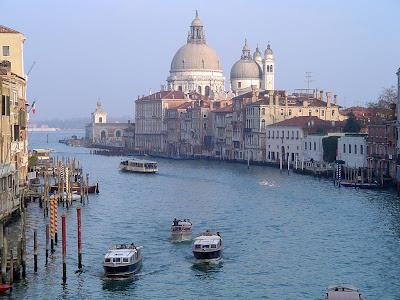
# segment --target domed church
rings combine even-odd
[[[231,88],[235,95],[239,95],[251,91],[253,85],[262,90],[274,90],[274,75],[275,65],[273,53],[268,43],[268,45],[264,53],[264,60],[257,46],[252,58],[250,49],[246,39],[242,51],[241,58],[232,66],[230,74]]]
[[[191,24],[187,39],[187,43],[180,48],[175,54],[171,63],[170,74],[167,80],[169,90],[182,91],[186,93],[195,91],[212,99],[225,94],[225,90],[224,83],[225,79],[223,73],[222,64],[218,55],[215,50],[207,45],[203,26],[196,10],[196,15]]]

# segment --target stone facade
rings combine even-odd
[[[95,110],[92,114],[91,123],[86,126],[85,130],[86,134],[85,135],[86,139],[90,144],[94,145],[98,145],[114,147],[123,147],[133,149],[135,148],[135,135],[134,137],[135,129],[135,124],[128,121],[128,123],[111,123],[107,122],[107,113],[104,111],[100,102],[98,102]]]
[[[23,42],[25,39],[22,34],[12,29],[0,25],[0,98],[1,96],[0,109],[1,116],[0,125],[0,130],[1,134],[0,141],[0,220],[7,217],[13,212],[20,208],[21,195],[27,183],[28,157],[27,118],[26,83],[23,67]]]
[[[368,135],[366,134],[349,133],[342,136],[338,139],[337,159],[344,161],[345,165],[351,168],[367,168],[367,139]]]

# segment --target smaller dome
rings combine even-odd
[[[253,60],[245,59],[241,59],[238,61],[233,65],[231,70],[230,75],[231,80],[236,79],[261,79],[262,73],[260,66]]]
[[[271,48],[270,49],[270,44],[268,44],[266,49],[264,53],[264,55],[265,57],[270,56],[274,55],[273,54],[273,52]]]

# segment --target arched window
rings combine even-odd
[[[198,86],[198,93],[201,94],[202,92],[202,87],[200,86]]]
[[[261,123],[262,123],[262,129],[265,129],[265,120],[263,119]]]
[[[270,72],[273,72],[273,65],[270,65]]]
[[[348,151],[350,155],[351,151],[351,144],[349,144],[348,150],[350,151]]]
[[[267,65],[267,72],[269,72],[269,65]]]
[[[265,108],[262,108],[262,115],[265,115]],[[264,119],[263,121],[265,122]]]
[[[121,131],[120,130],[116,130],[115,133],[115,137],[120,138],[121,136]]]
[[[101,132],[101,140],[105,140],[106,138],[106,132],[107,131],[103,130]]]
[[[210,96],[210,88],[211,87],[207,86],[205,88],[205,96],[208,96],[206,97]]]
[[[103,119],[102,121],[102,117],[99,117],[99,123],[102,123]]]

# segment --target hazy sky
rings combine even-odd
[[[204,26],[208,44],[217,51],[223,64],[227,88],[229,84],[229,74],[232,64],[240,57],[242,44],[246,36],[253,52],[257,44],[264,50],[269,40],[276,59],[275,88],[289,90],[306,87],[304,76],[306,71],[311,71],[313,75],[312,87],[332,91],[339,96],[339,104],[346,106],[364,103],[376,98],[382,88],[396,84],[395,72],[400,65],[400,1],[394,0],[376,1],[282,1],[261,1],[203,0],[199,1],[165,0],[127,1],[119,0],[96,0],[40,1],[0,0],[0,24],[13,28],[24,33],[27,39],[25,43],[25,72],[35,60],[36,65],[30,74],[28,96],[30,101],[37,100],[37,113],[32,119],[45,119],[89,116],[99,97],[108,113],[115,116],[133,114],[134,100],[140,95],[159,89],[168,76],[170,63],[176,50],[186,42],[188,28],[197,8]]]

